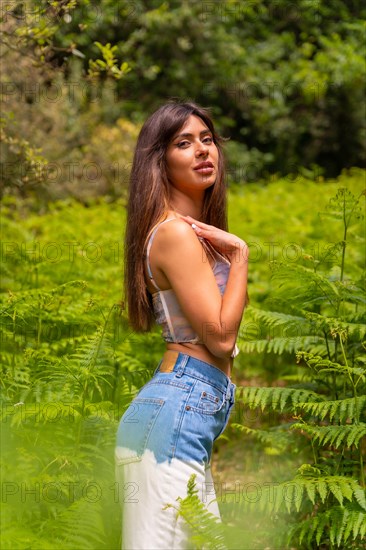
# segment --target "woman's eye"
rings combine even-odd
[[[179,148],[184,148],[190,145],[190,141],[186,140],[184,140],[179,142],[175,145]],[[211,144],[213,143],[213,138],[209,136],[208,136],[202,139],[203,144],[204,143]]]

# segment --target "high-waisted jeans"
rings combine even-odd
[[[220,518],[210,466],[213,443],[226,428],[235,399],[235,385],[221,370],[206,362],[180,352],[168,350],[160,361],[151,380],[143,386],[121,418],[118,429],[115,453],[116,477],[122,509],[122,550],[188,549],[188,530],[182,518],[176,519],[176,509],[171,507],[164,509],[167,503],[179,507],[178,497],[185,498],[187,494],[187,482],[192,474],[196,474],[195,482],[199,497],[209,511]]]

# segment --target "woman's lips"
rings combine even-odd
[[[214,167],[212,163],[208,161],[198,164],[194,169],[195,171],[200,173],[203,174],[210,174],[214,171]]]
[[[211,174],[214,170],[214,168],[212,167],[204,167],[202,168],[198,168],[194,170],[197,172],[203,174]]]

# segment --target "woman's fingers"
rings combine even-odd
[[[182,216],[183,219],[192,225],[193,222],[197,227],[198,227],[202,229],[210,229],[214,226],[211,226],[193,218],[190,216]]]
[[[201,234],[203,230],[204,231],[207,231],[206,227],[201,227],[206,225],[203,223],[188,216],[183,218],[186,223],[189,223],[194,230],[197,234]]]
[[[197,234],[210,241],[219,251],[229,255],[236,254],[238,251],[238,245],[244,247],[249,256],[249,250],[247,245],[243,240],[236,236],[208,224],[206,224],[187,215],[188,216],[181,216],[183,220],[190,224],[196,233]]]

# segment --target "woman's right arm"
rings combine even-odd
[[[166,276],[181,306],[183,312],[193,329],[199,336],[211,353],[220,358],[229,358],[234,348],[246,302],[247,288],[248,256],[248,249],[245,243],[236,236],[211,226],[205,226],[211,230],[210,240],[217,248],[225,251],[231,262],[230,270],[225,290],[221,295],[207,256],[192,227],[182,220],[177,220],[160,227],[154,240],[156,264]],[[201,224],[200,232],[204,236],[203,230],[203,224]]]

